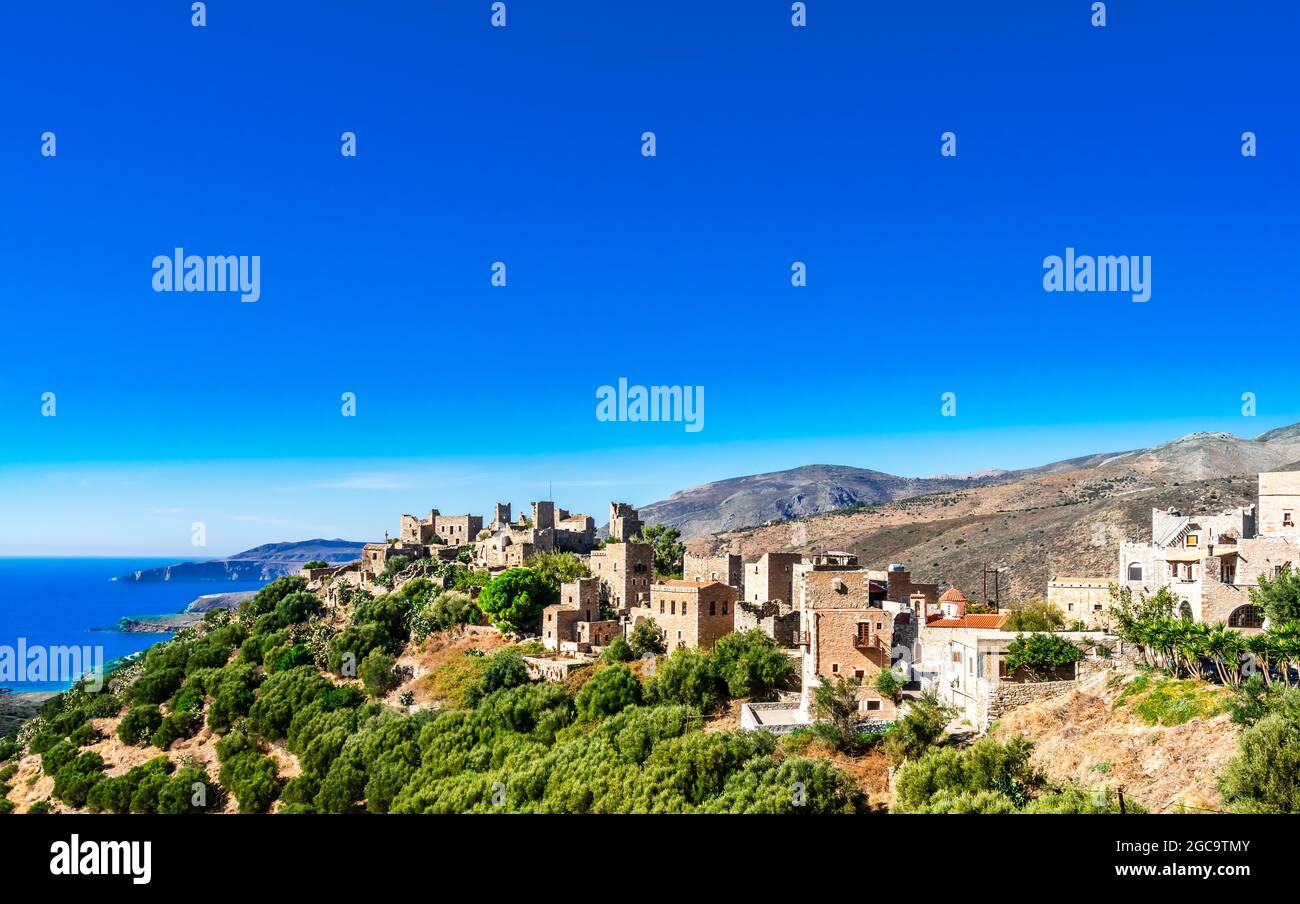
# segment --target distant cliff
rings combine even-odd
[[[245,600],[252,597],[256,591],[238,591],[203,595],[192,601],[181,613],[143,616],[128,616],[120,619],[113,630],[128,633],[174,633],[193,626],[203,620],[205,613],[217,609],[234,609]]]
[[[167,566],[136,571],[114,578],[123,581],[267,581],[296,572],[307,562],[320,560],[335,563],[359,559],[364,543],[357,541],[314,539],[310,540],[265,544],[224,559],[183,562]]]

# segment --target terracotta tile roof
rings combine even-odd
[[[939,598],[939,602],[966,602],[967,600],[958,588],[953,587],[948,590]]]
[[[1004,612],[997,614],[971,614],[959,619],[940,618],[931,620],[926,623],[926,628],[977,628],[998,629],[1002,628],[1008,617]]]
[[[680,587],[699,588],[706,587],[719,582],[717,581],[690,581],[679,579],[669,579],[658,583],[662,585]]]

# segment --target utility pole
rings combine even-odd
[[[982,569],[984,603],[993,603],[995,610],[1000,610],[1000,569],[995,567],[991,569],[986,566]],[[993,596],[989,595],[989,578],[992,574]]]

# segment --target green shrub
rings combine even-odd
[[[379,650],[372,650],[361,663],[358,669],[358,673],[367,694],[373,697],[384,697],[399,684],[396,672],[396,660],[391,656]]]
[[[135,745],[145,743],[162,724],[163,718],[158,706],[150,704],[140,704],[131,707],[121,721],[118,728],[118,737],[124,744]]]
[[[621,634],[615,636],[604,649],[601,655],[601,660],[608,663],[625,663],[633,660],[634,656],[630,644]]]
[[[471,702],[476,702],[480,699],[496,691],[525,685],[529,681],[526,668],[520,651],[513,647],[506,647],[498,651],[488,658],[479,686],[475,693],[471,694]]]
[[[665,652],[659,629],[653,619],[646,619],[639,622],[633,627],[628,639],[631,650],[634,656],[639,659],[644,658],[648,655],[658,655]]]
[[[539,623],[542,609],[555,601],[558,595],[558,588],[552,587],[541,575],[529,568],[510,568],[490,580],[482,589],[477,599],[477,606],[491,623],[504,632],[514,632],[535,626]]]
[[[712,709],[720,700],[721,683],[714,663],[706,654],[694,649],[680,648],[657,664],[656,672],[646,685],[646,696],[651,702],[659,704],[677,704],[691,706],[704,711]]]
[[[90,790],[102,779],[104,764],[100,756],[93,752],[83,752],[70,761],[61,766],[54,775],[53,795],[74,808],[84,807]]]
[[[263,754],[242,731],[234,730],[217,743],[217,753],[221,766],[219,777],[220,783],[234,795],[239,804],[240,812],[265,812],[279,795],[280,787],[275,761]]]
[[[794,673],[794,667],[789,656],[778,647],[775,641],[761,630],[756,628],[745,632],[732,632],[719,639],[710,654],[728,693],[733,697],[766,697],[777,687],[788,681]]]
[[[595,721],[618,713],[641,702],[642,690],[641,684],[626,665],[618,664],[601,669],[583,685],[576,697],[575,704],[579,718],[585,721]]]

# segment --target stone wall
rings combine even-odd
[[[1114,580],[1109,578],[1060,578],[1050,581],[1048,587],[1047,601],[1059,608],[1064,617],[1067,627],[1077,620],[1083,621],[1091,628],[1103,629],[1108,627],[1111,619],[1110,612],[1111,597],[1109,589]]]
[[[1017,707],[1058,696],[1074,689],[1077,685],[1077,680],[1060,680],[1043,682],[997,682],[992,684],[987,698],[985,728],[989,722],[997,720],[1004,713]]]

